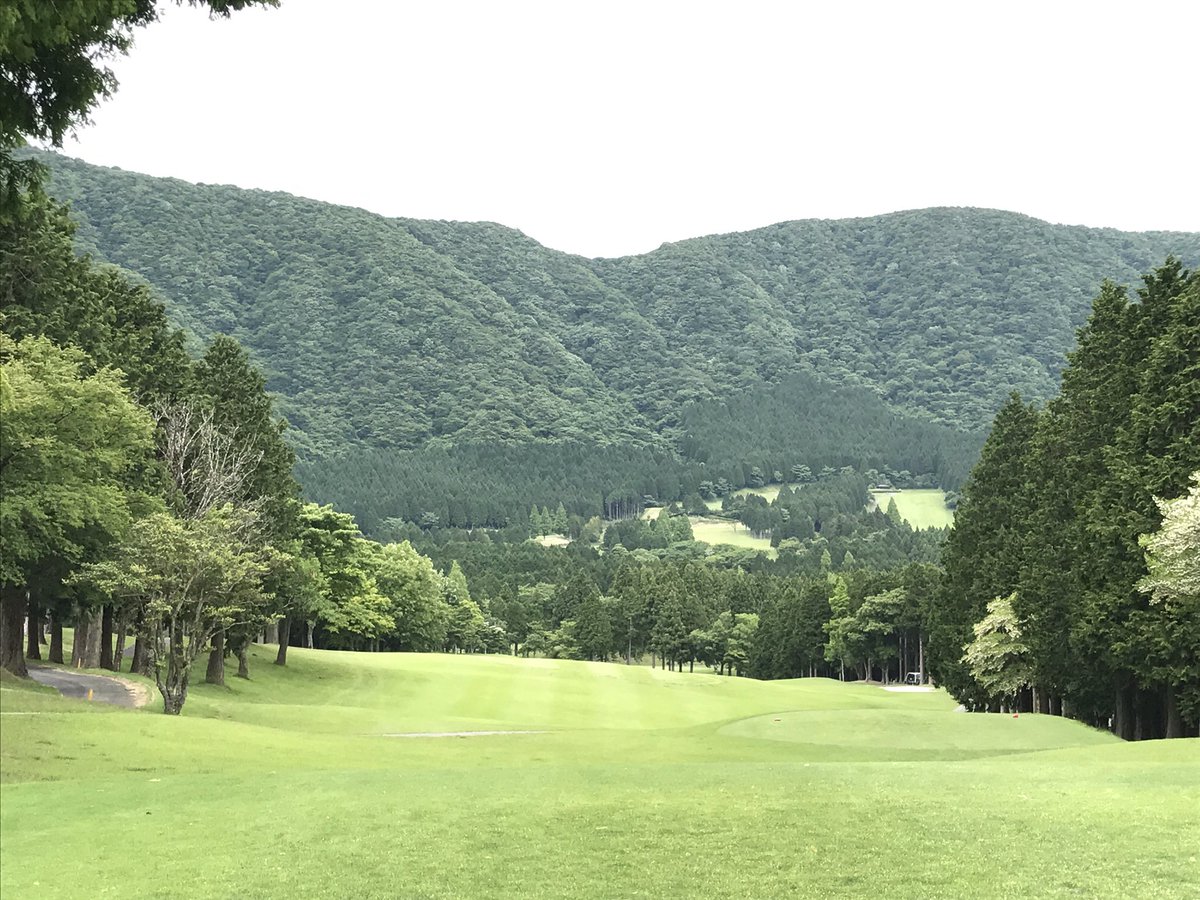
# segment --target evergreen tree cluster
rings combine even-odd
[[[723,673],[769,678],[817,676],[889,681],[922,671],[930,613],[939,584],[939,569],[930,563],[909,563],[883,572],[857,568],[834,574],[820,564],[805,572],[786,559],[772,561],[760,554],[751,566],[723,565],[717,558],[683,559],[630,550],[616,543],[604,554],[578,544],[563,548],[454,540],[439,545],[428,536],[422,548],[439,566],[461,565],[476,594],[506,632],[512,653],[617,661],[653,656],[665,669],[692,669],[697,662]],[[642,521],[637,534],[652,540],[659,532],[665,514],[652,522]]]
[[[1147,565],[1144,549],[1161,527],[1163,505],[1187,494],[1190,476],[1200,468],[1200,277],[1173,259],[1145,277],[1135,299],[1111,281],[1103,286],[1064,373],[1061,394],[1041,408],[1014,396],[999,413],[979,461],[964,489],[944,554],[946,581],[934,631],[935,673],[963,702],[975,707],[994,707],[999,700],[1061,713],[1107,727],[1126,739],[1196,734],[1200,726],[1200,619],[1195,599],[1162,603],[1145,584]],[[1008,635],[1010,656],[1027,662],[1024,684],[1014,697],[998,698],[990,672],[972,664],[987,655],[964,653],[972,644],[972,629],[990,616],[992,624],[974,637],[995,644],[998,628]],[[1200,545],[1180,546],[1181,558],[1200,559]],[[995,605],[991,601],[1007,598],[1013,615]]]

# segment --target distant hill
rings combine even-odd
[[[1037,400],[1052,394],[1063,359],[1104,277],[1129,284],[1172,253],[1194,266],[1200,259],[1200,233],[1140,233],[1051,225],[1019,214],[977,209],[929,209],[854,220],[789,222],[746,233],[697,238],[634,257],[594,260],[556,252],[503,225],[397,219],[281,194],[155,178],[41,153],[52,171],[53,189],[81,218],[80,246],[145,278],[160,291],[176,321],[203,341],[220,332],[234,335],[252,351],[293,426],[296,446],[306,464],[368,452],[549,443],[684,451],[694,459],[726,460],[756,443],[755,422],[771,421],[770,437],[784,454],[799,426],[779,428],[779,417],[810,418],[849,401],[869,419],[894,418],[890,430],[905,441],[909,422],[941,425],[945,434],[978,432],[1012,389]],[[733,410],[737,423],[736,447],[701,420],[720,408]],[[781,387],[800,375],[809,401],[793,414]],[[925,429],[915,443],[937,443]]]

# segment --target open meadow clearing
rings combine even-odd
[[[744,524],[733,520],[717,518],[690,517],[693,532],[695,539],[712,545],[724,544],[764,552],[774,557],[775,552],[768,537],[756,537]]]
[[[896,491],[873,491],[872,496],[880,509],[886,510],[891,499],[894,499],[901,517],[915,529],[950,527],[954,522],[954,513],[945,505],[945,492],[940,489],[905,489]]]
[[[1195,739],[1129,744],[1062,718],[959,714],[944,693],[900,693],[819,679],[766,682],[607,664],[489,656],[341,653],[292,649],[287,670],[268,665],[274,648],[254,647],[251,682],[232,679],[230,689],[195,684],[182,717],[123,710],[69,700],[6,677],[0,697],[2,896],[335,897],[923,896],[1196,896],[1200,889],[1200,746]],[[473,731],[539,733],[399,738],[387,735]]]

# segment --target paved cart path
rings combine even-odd
[[[150,694],[143,686],[119,678],[79,673],[67,669],[30,665],[28,669],[30,677],[42,684],[53,687],[66,697],[86,700],[90,689],[93,702],[101,702],[128,708],[142,707],[150,700]]]

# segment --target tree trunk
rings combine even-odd
[[[86,668],[96,668],[100,667],[101,647],[103,634],[102,621],[102,614],[100,610],[93,610],[90,614],[88,628],[85,654],[82,665]]]
[[[238,667],[236,676],[248,680],[250,679],[248,659],[248,645],[244,644],[237,649]]]
[[[56,611],[51,613],[50,638],[50,642],[48,660],[53,663],[64,664],[63,649],[63,628],[60,616]]]
[[[101,668],[114,670],[113,659],[113,609],[111,605],[105,605],[102,610],[101,617],[101,630],[99,664]]]
[[[275,664],[281,666],[286,666],[287,651],[290,639],[291,621],[291,616],[285,616],[279,622],[279,639],[277,655]]]
[[[208,684],[225,686],[224,671],[225,641],[225,628],[218,628],[214,634],[212,640],[212,647],[209,656],[205,680]]]
[[[27,608],[27,603],[23,591],[15,587],[0,587],[0,667],[20,677],[27,677],[28,673],[24,657],[22,644],[23,632],[23,621]]]
[[[1133,692],[1131,686],[1124,686],[1116,691],[1113,728],[1114,733],[1119,737],[1125,740],[1132,740],[1134,735]]]
[[[136,635],[133,656],[131,663],[131,673],[148,676],[150,667],[146,646],[146,641],[140,630]]]
[[[73,636],[71,663],[72,667],[78,668],[83,666],[86,653],[87,638],[89,623],[87,613],[82,611],[77,615]]]
[[[279,628],[278,621],[271,621],[264,627],[264,643],[269,644],[275,644],[279,642]]]
[[[164,713],[170,715],[179,715],[186,700],[188,686],[190,662],[186,654],[182,632],[174,630],[166,641],[166,647],[164,652],[157,634],[153,637],[154,643],[153,652],[155,656],[153,667],[157,686],[163,699]],[[161,653],[166,652],[165,666],[162,664]]]
[[[31,592],[28,603],[27,634],[28,639],[26,655],[28,659],[40,661],[41,657],[39,639],[41,631],[41,612],[34,597]]]
[[[1163,714],[1165,710],[1164,700],[1161,691],[1149,690],[1139,690],[1135,695],[1135,740],[1150,740],[1162,738],[1165,733]]]
[[[1165,738],[1182,738],[1184,734],[1183,723],[1178,706],[1175,690],[1173,686],[1168,685],[1166,689],[1165,702],[1166,731]]]
[[[118,619],[116,638],[116,643],[113,655],[113,662],[112,669],[120,673],[123,661],[127,631],[127,619],[125,615],[121,615]]]
[[[313,623],[310,621],[306,621],[306,638],[305,647],[308,649],[313,649]]]
[[[1051,703],[1049,691],[1043,688],[1035,691],[1037,712],[1041,714],[1050,714],[1051,710]]]
[[[924,650],[923,635],[919,633],[918,636],[918,660],[921,683],[925,684],[925,665]]]

